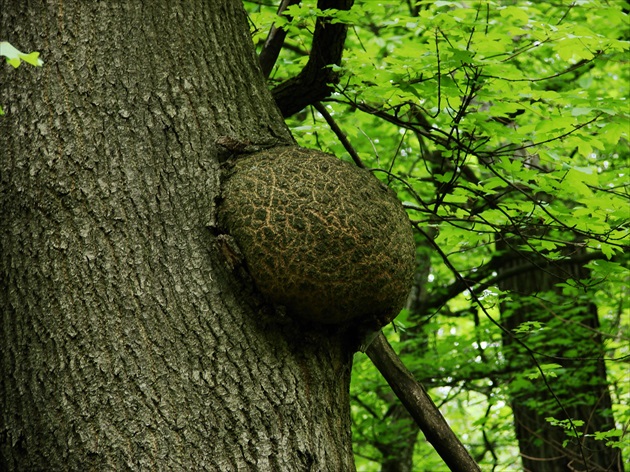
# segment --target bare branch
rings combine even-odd
[[[283,46],[286,35],[286,31],[273,25],[270,30],[267,38],[259,56],[259,61],[265,78],[268,78],[276,62],[280,52]],[[277,13],[280,16],[289,6],[297,4],[301,1],[299,0],[282,0]]]
[[[417,382],[410,371],[406,368],[388,342],[383,333],[380,332],[365,352],[386,380],[424,434],[446,464],[454,472],[473,472],[481,470],[464,446],[459,440],[421,384]]]

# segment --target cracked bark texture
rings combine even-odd
[[[8,114],[0,120],[0,451],[0,470],[354,470],[351,447],[348,390],[351,355],[333,334],[301,331],[293,322],[276,323],[233,273],[226,268],[207,227],[215,221],[215,198],[219,189],[219,136],[230,136],[243,142],[292,141],[260,73],[240,1],[184,2],[166,0],[121,2],[49,1],[0,1],[0,31],[20,50],[40,50],[45,67],[1,70],[0,101]]]
[[[353,327],[365,323],[374,331],[389,323],[401,310],[409,293],[415,267],[415,245],[408,217],[396,194],[367,171],[323,152],[292,146],[274,148],[237,159],[224,183],[218,221],[242,248],[248,269],[260,291],[293,316],[320,323],[340,324],[350,321]]]

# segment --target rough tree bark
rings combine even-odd
[[[225,265],[211,232],[219,186],[220,162],[225,150],[217,141],[291,143],[291,138],[262,78],[253,50],[243,9],[238,0],[195,2],[156,0],[151,2],[17,1],[1,0],[0,31],[21,50],[39,50],[46,63],[42,69],[1,70],[0,101],[8,115],[0,120],[0,464],[3,470],[353,470],[348,395],[351,356],[334,334],[303,331],[291,322],[280,325]]]

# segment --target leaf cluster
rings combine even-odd
[[[544,380],[559,392],[586,381],[587,371],[569,381],[563,358],[579,360],[587,355],[573,345],[582,314],[576,307],[597,306],[600,324],[592,332],[601,338],[602,351],[591,355],[606,360],[620,430],[597,432],[600,438],[620,438],[627,415],[628,385],[622,382],[628,340],[623,334],[628,328],[626,253],[629,243],[628,90],[629,84],[627,15],[621,2],[587,0],[575,3],[491,1],[461,2],[441,1],[388,3],[357,1],[349,11],[320,11],[312,1],[290,8],[290,15],[280,19],[267,7],[249,5],[255,41],[260,47],[272,21],[288,30],[285,47],[271,75],[271,86],[298,74],[309,58],[315,22],[322,16],[350,27],[342,63],[331,66],[338,76],[334,91],[319,107],[303,109],[287,120],[300,144],[359,159],[398,193],[415,228],[419,262],[417,290],[419,297],[397,321],[397,332],[390,333],[411,368],[449,413],[449,419],[467,431],[468,445],[482,465],[506,464],[515,453],[509,406],[511,395]],[[377,438],[386,443],[384,423],[392,406],[385,386],[358,358],[353,386],[356,454],[382,463]],[[559,283],[554,290],[526,296],[499,288],[508,277],[532,273],[550,274]],[[533,316],[508,333],[498,321],[509,315],[508,305],[513,312],[521,306],[534,307],[546,317]],[[521,349],[530,365],[511,365],[506,362],[506,349]],[[417,459],[431,465],[426,446],[416,444]],[[578,263],[589,270],[576,277],[570,268]],[[469,418],[476,418],[480,428],[470,433]],[[574,436],[580,423],[577,418],[568,428]]]

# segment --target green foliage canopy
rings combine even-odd
[[[564,297],[597,305],[619,429],[598,432],[596,436],[620,448],[630,416],[622,359],[628,357],[628,311],[624,252],[629,242],[628,151],[629,112],[628,19],[621,2],[583,0],[578,2],[428,1],[393,4],[358,0],[350,11],[318,10],[312,1],[289,7],[286,16],[276,17],[275,6],[247,2],[255,44],[262,44],[272,23],[287,30],[285,49],[271,75],[270,86],[296,75],[307,62],[315,19],[323,15],[350,26],[343,63],[335,68],[340,80],[325,107],[369,167],[398,192],[417,230],[418,253],[431,259],[421,287],[426,296],[418,310],[402,312],[390,337],[399,340],[398,349],[405,353],[405,361],[434,396],[482,465],[508,465],[517,455],[506,386],[509,377],[512,389],[531,384],[541,374],[552,380],[563,368],[542,355],[530,369],[512,373],[503,356],[502,333],[497,326],[500,302],[510,301],[510,294],[499,291],[497,270],[503,257],[495,242],[499,237],[525,257],[555,265],[580,256],[590,270],[588,281],[570,279],[560,284]],[[370,471],[370,460],[384,460],[373,439],[392,433],[385,423],[390,409],[387,389],[362,357],[357,357],[353,386],[357,464]],[[299,143],[344,156],[347,151],[319,112],[306,109],[288,120]],[[512,334],[532,342],[549,326],[530,319]],[[416,444],[416,460],[426,470],[436,470],[440,463],[421,442]],[[536,301],[550,310],[558,300],[551,294],[539,294]],[[560,331],[554,340],[571,355],[571,341]],[[565,429],[565,420],[552,418],[549,422]],[[570,306],[554,306],[567,317]]]

